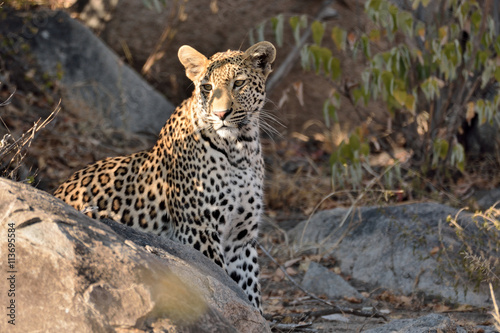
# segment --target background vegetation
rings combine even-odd
[[[371,150],[387,149],[390,153],[398,145],[402,145],[410,152],[410,157],[405,165],[406,172],[413,176],[417,174],[442,186],[457,179],[485,151],[493,154],[494,163],[498,165],[498,136],[489,134],[498,131],[498,108],[500,97],[498,92],[500,39],[498,34],[500,22],[489,14],[493,8],[493,1],[444,1],[427,9],[425,15],[420,14],[429,5],[429,1],[412,1],[410,10],[404,10],[388,0],[370,0],[365,3],[365,10],[372,22],[372,29],[365,32],[347,31],[338,26],[330,26],[318,20],[309,23],[306,16],[277,16],[270,21],[278,45],[282,45],[286,34],[292,33],[300,53],[302,68],[327,79],[332,88],[330,96],[325,96],[323,111],[327,127],[338,122],[338,113],[348,102],[359,114],[377,102],[382,102],[388,117],[383,133],[371,131],[373,118],[369,117],[352,131],[348,138],[340,143],[330,156],[332,182],[335,188],[347,186],[360,187],[365,171],[372,172],[367,162]],[[362,69],[358,76],[342,69],[340,56],[356,58]],[[385,178],[390,188],[402,185],[400,166],[398,163]],[[304,42],[300,37],[309,28],[312,33],[312,42]],[[417,188],[425,186],[418,177],[410,185]],[[333,42],[334,48],[324,43],[325,38]],[[263,34],[262,24],[256,31],[259,36]],[[418,16],[424,16],[424,22]]]

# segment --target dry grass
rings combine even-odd
[[[500,314],[498,306],[496,302],[495,295],[494,293],[492,284],[490,283],[489,285],[494,308],[492,312],[492,315],[494,320],[494,324],[496,328],[496,329],[500,331]]]
[[[8,133],[4,135],[0,142],[0,176],[1,176],[15,180],[33,182],[35,176],[24,174],[23,176],[20,171],[27,153],[38,132],[45,128],[50,122],[52,122],[60,110],[60,105],[58,104],[52,113],[43,120],[41,118],[36,121],[30,129],[17,138],[11,133],[1,116],[0,120],[6,128]],[[10,104],[15,93],[12,93],[7,100],[0,104],[0,107],[4,107]]]

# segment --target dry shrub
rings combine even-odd
[[[59,104],[51,114],[43,120],[39,118],[28,131],[24,132],[21,136],[17,138],[11,133],[1,117],[0,120],[7,130],[7,134],[4,134],[0,142],[0,176],[20,181],[34,182],[34,175],[29,175],[29,170],[27,171],[23,169],[23,160],[25,159],[27,152],[39,131],[46,127],[56,116],[60,109]],[[5,107],[10,103],[15,93],[12,93],[6,101],[0,103],[0,107]]]

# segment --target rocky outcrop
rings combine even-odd
[[[100,222],[89,218],[46,193],[25,185],[0,178],[0,204],[1,274],[0,285],[2,308],[7,310],[14,325],[3,318],[0,322],[0,332],[32,332],[36,331],[71,332],[270,332],[267,322],[248,302],[243,292],[221,269],[195,250],[159,237],[139,232],[112,221]]]
[[[467,283],[464,270],[458,266],[462,259],[461,251],[467,250],[488,258],[498,257],[497,249],[494,244],[498,239],[498,231],[490,227],[490,238],[477,227],[485,222],[473,223],[474,215],[464,212],[459,214],[457,209],[434,203],[422,203],[388,207],[360,207],[352,211],[342,208],[320,212],[311,218],[310,222],[303,222],[289,232],[292,243],[296,251],[312,250],[331,254],[339,263],[342,274],[375,288],[383,287],[397,293],[407,294],[422,292],[429,296],[454,302],[480,306],[491,305],[490,293],[484,288],[475,289],[477,281]],[[457,238],[457,231],[467,235],[467,246]],[[454,218],[458,216],[457,227],[447,222],[448,216]],[[479,286],[487,287],[484,283]]]
[[[175,107],[126,64],[85,26],[73,19],[66,12],[42,10],[27,14],[9,9],[10,13],[0,18],[0,32],[8,37],[14,52],[28,48],[42,71],[57,79],[64,96],[63,101],[64,109],[69,109],[101,120],[106,126],[130,131],[137,133],[157,135]]]

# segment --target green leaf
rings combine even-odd
[[[319,73],[322,64],[326,73],[330,73],[329,72],[328,64],[330,63],[332,57],[332,53],[330,49],[316,45],[310,45],[309,48],[310,52],[313,56],[315,68],[317,73]]]
[[[401,30],[407,35],[410,37],[413,37],[413,28],[414,22],[412,14],[408,12],[404,11],[399,11],[399,12],[396,17],[397,19],[397,25],[399,28]]]
[[[328,128],[330,127],[330,119],[331,119],[336,123],[338,123],[337,110],[340,106],[340,95],[336,92],[333,99],[327,99],[324,103],[323,108],[323,112],[325,120],[325,123]]]
[[[413,0],[412,7],[413,10],[416,10],[418,8],[419,4],[422,4],[423,7],[427,7],[430,2],[430,0]]]
[[[424,93],[428,101],[429,101],[433,100],[436,96],[439,97],[440,95],[440,86],[445,84],[439,82],[441,81],[440,80],[433,76],[425,80],[420,86],[420,87]]]
[[[487,61],[490,57],[491,56],[491,52],[488,50],[482,50],[477,52],[476,63],[476,68],[479,69],[485,65]]]
[[[445,44],[442,42],[445,42],[448,37],[448,26],[441,26],[438,31],[439,41],[442,43],[440,44]]]
[[[254,34],[254,30],[252,28],[249,32],[249,43],[250,45],[254,45],[256,43]]]
[[[328,109],[328,114],[332,120],[335,122],[333,123],[337,123],[339,122],[337,114],[337,109],[334,105],[330,105]]]
[[[366,143],[362,143],[360,149],[360,153],[364,156],[369,156],[370,152],[370,148],[368,143],[364,142]]]
[[[460,143],[456,143],[453,147],[451,152],[450,161],[451,165],[456,166],[460,171],[464,172],[465,166],[465,157],[464,148]]]
[[[339,155],[341,162],[345,163],[348,161],[352,161],[354,156],[353,152],[350,146],[350,145],[343,143],[345,144],[341,145],[339,150],[340,154]]]
[[[338,152],[335,152],[330,155],[330,161],[329,159],[330,165],[331,166],[335,165],[338,161]]]
[[[363,35],[361,38],[361,44],[363,52],[366,58],[371,58],[370,44],[369,39],[367,36]]]
[[[301,16],[292,16],[289,20],[289,22],[293,32],[293,34],[296,44],[300,44],[300,30],[306,27],[307,25],[307,16],[303,15]]]
[[[376,29],[372,29],[368,34],[368,36],[369,40],[374,42],[379,41],[381,37],[381,33],[380,30]]]
[[[494,76],[497,82],[500,82],[500,66],[499,66],[497,67],[496,67],[494,72]]]
[[[406,91],[396,90],[393,92],[393,96],[398,103],[399,103],[401,107],[405,106],[407,95]]]
[[[433,146],[434,150],[434,154],[441,158],[441,159],[445,159],[447,155],[449,147],[449,143],[445,140],[441,139],[436,139],[434,142]]]
[[[301,61],[301,65],[303,69],[308,70],[310,69],[310,54],[311,54],[308,46],[306,45],[305,45],[301,48],[300,55]]]
[[[381,75],[381,79],[384,85],[385,89],[385,90],[389,96],[392,96],[393,95],[394,83],[394,77],[392,72],[388,71],[384,71]]]
[[[346,44],[347,32],[343,29],[342,29],[337,26],[335,26],[332,30],[331,36],[337,48],[338,49],[344,51],[346,46]]]
[[[326,99],[323,105],[323,115],[325,120],[325,124],[327,128],[330,128],[330,119],[329,115],[330,111],[330,106],[332,106],[329,99]]]
[[[279,47],[283,47],[283,38],[284,22],[284,18],[283,14],[279,14],[278,16],[271,18],[272,27],[274,31],[276,40]]]
[[[264,31],[266,23],[266,21],[263,22],[257,26],[257,37],[258,41],[264,41],[265,39],[264,35]]]
[[[480,12],[478,11],[474,11],[470,17],[470,21],[474,30],[477,31],[479,30],[482,19],[482,16]]]
[[[293,32],[293,34],[296,44],[299,44],[300,40],[300,24],[299,26],[300,20],[298,16],[292,16],[289,20],[289,22]]]
[[[360,149],[360,145],[361,145],[359,136],[355,133],[354,133],[350,136],[349,141],[349,146],[353,152]]]
[[[340,60],[337,58],[332,56],[329,61],[328,66],[329,71],[331,74],[331,79],[333,80],[337,80],[341,75],[341,67]]]
[[[358,88],[354,89],[352,91],[353,98],[355,103],[357,104],[360,99],[363,98],[364,100],[364,95],[362,89]]]
[[[449,147],[449,145],[448,141],[442,140],[441,142],[440,153],[440,157],[443,159],[445,159],[447,155]]]
[[[475,106],[475,111],[478,116],[479,124],[481,125],[485,123],[487,119],[486,109],[485,105],[485,101],[482,99],[480,99],[476,101]]]
[[[413,114],[415,114],[416,110],[416,99],[414,95],[412,94],[407,94],[404,106]]]
[[[300,20],[299,16],[293,16],[291,17],[290,17],[289,21],[290,27],[291,25],[292,30],[294,30],[298,27],[299,27]]]
[[[314,21],[311,25],[311,28],[313,36],[314,43],[317,45],[320,45],[324,34],[325,28],[325,24],[318,21]]]
[[[366,5],[365,3],[365,8],[367,9],[376,10],[374,11],[379,11],[381,7],[382,1],[383,0],[369,0],[371,1],[367,1]]]

